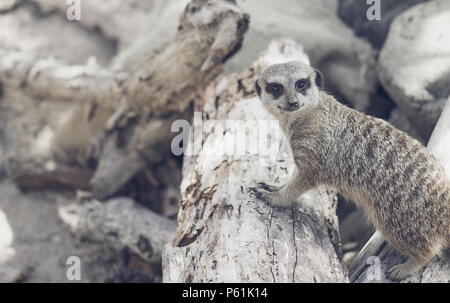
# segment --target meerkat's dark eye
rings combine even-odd
[[[295,87],[296,91],[301,91],[307,88],[309,83],[307,79],[300,79],[302,80],[299,80],[295,83]]]
[[[278,97],[282,95],[284,91],[284,89],[282,85],[278,83],[269,83],[267,86],[267,91],[275,97]]]

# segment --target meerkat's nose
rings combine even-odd
[[[295,99],[292,99],[288,101],[288,105],[291,107],[297,107],[299,106],[299,102]]]

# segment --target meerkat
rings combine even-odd
[[[288,207],[303,193],[319,185],[324,185],[333,187],[360,207],[377,230],[381,232],[389,243],[408,258],[405,263],[394,266],[387,272],[392,279],[402,279],[421,268],[434,256],[440,253],[450,245],[450,184],[438,162],[419,142],[382,120],[363,114],[340,103],[322,90],[322,75],[310,66],[300,62],[291,62],[273,65],[264,71],[256,83],[256,91],[266,109],[279,120],[292,149],[296,167],[293,176],[287,185],[279,187],[261,183],[249,190],[260,199],[272,205]]]

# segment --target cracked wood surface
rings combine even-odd
[[[385,275],[386,270],[392,266],[404,262],[405,258],[384,240],[383,236],[379,233],[375,233],[358,255],[351,266],[350,271],[350,278],[352,282],[389,282],[390,280]],[[427,148],[439,161],[450,179],[450,96],[446,105],[435,127],[431,137],[428,143]],[[450,254],[446,252],[441,256],[436,256],[425,266],[417,272],[399,282],[407,282],[422,283],[426,282],[441,283],[446,283],[450,282]]]
[[[168,282],[344,282],[348,281],[340,250],[340,242],[335,211],[336,204],[335,195],[324,188],[319,188],[304,194],[300,199],[300,204],[287,209],[279,209],[266,205],[249,194],[246,188],[260,182],[284,184],[292,172],[294,165],[290,149],[279,128],[269,134],[272,145],[279,143],[266,156],[256,155],[248,151],[242,155],[223,155],[224,147],[233,145],[229,128],[204,128],[203,137],[198,140],[204,144],[198,155],[185,156],[181,189],[182,195],[177,227],[172,243],[167,245],[163,253],[163,281]],[[196,103],[196,111],[203,111],[203,125],[208,124],[207,120],[233,120],[250,121],[274,119],[263,108],[254,91],[254,82],[258,73],[271,64],[295,59],[309,62],[302,49],[292,41],[282,40],[271,43],[267,52],[250,68],[241,73],[223,77],[208,87],[202,102]],[[201,127],[194,124],[194,132],[201,131]],[[251,132],[255,129],[248,127],[246,131]]]

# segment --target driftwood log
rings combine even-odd
[[[389,280],[385,275],[385,271],[394,265],[403,262],[405,258],[400,254],[386,242],[381,234],[376,232],[361,251],[354,261],[350,269],[350,278],[352,282],[388,282]],[[427,148],[440,162],[450,179],[450,96],[446,105],[435,127],[431,137],[428,143]],[[450,282],[450,258],[447,253],[446,255],[436,257],[422,269],[409,277],[400,282]]]
[[[165,244],[169,242],[175,230],[175,222],[159,215],[145,208],[129,198],[115,198],[104,202],[100,202],[87,195],[80,194],[77,204],[76,203],[60,208],[59,215],[62,220],[71,227],[73,234],[77,237],[86,240],[101,243],[117,252],[127,249],[140,257],[145,261],[151,263],[156,262],[160,262],[163,248]]]
[[[25,191],[32,190],[84,190],[86,191],[91,190],[91,186],[89,182],[92,176],[92,171],[74,166],[70,166],[47,159],[33,159],[26,161],[22,161],[10,164],[11,178],[21,190]]]
[[[219,75],[223,69],[223,63],[242,47],[243,36],[247,30],[249,17],[238,8],[233,1],[215,0],[194,0],[188,4],[181,18],[175,42],[154,58],[134,77],[127,82],[126,90],[129,94],[123,100],[122,105],[115,113],[109,123],[102,155],[96,172],[92,180],[94,196],[103,199],[113,194],[144,166],[157,163],[170,152],[171,122],[183,116],[179,114],[187,110],[188,105],[199,95],[209,82]]]
[[[263,148],[268,151],[266,155],[251,153],[252,144],[241,154],[224,154],[225,147],[233,146],[233,150],[242,146],[233,141],[233,131],[216,125],[214,130],[205,126],[200,141],[204,146],[191,156],[185,154],[181,189],[182,195],[176,232],[172,241],[165,249],[163,255],[163,282],[344,282],[348,280],[342,260],[337,220],[335,213],[336,201],[335,194],[323,188],[313,190],[300,197],[300,205],[287,209],[279,209],[266,205],[249,194],[246,187],[253,186],[258,182],[285,183],[294,166],[288,145],[279,128],[264,134],[271,143]],[[309,61],[301,47],[289,40],[273,42],[266,53],[250,68],[241,73],[223,77],[209,86],[202,101],[196,104],[196,111],[202,111],[203,126],[212,120],[265,121],[274,119],[264,110],[254,91],[255,78],[261,70],[274,63],[291,60]],[[254,138],[255,123],[243,132],[250,132],[249,139]],[[194,132],[203,130],[194,123]]]
[[[197,85],[203,87],[222,71],[222,64],[239,49],[248,26],[249,16],[243,13],[235,4],[233,0],[194,0],[189,3],[180,19],[176,40],[157,56],[143,59],[138,70],[128,74],[100,67],[93,60],[82,66],[66,65],[54,58],[41,58],[35,55],[12,50],[0,49],[0,79],[4,85],[19,88],[27,91],[32,95],[47,99],[78,102],[90,102],[106,108],[117,109],[124,99],[135,106],[141,106],[155,116],[163,116],[174,111],[179,111],[185,108],[198,91]]]
[[[144,167],[154,165],[160,162],[170,154],[171,122],[181,117],[189,117],[189,105],[215,77],[222,72],[224,62],[240,49],[249,21],[249,16],[241,11],[232,0],[193,0],[186,7],[181,16],[175,41],[164,50],[151,58],[144,56],[136,72],[116,71],[101,67],[93,60],[82,66],[67,65],[53,58],[40,58],[20,51],[0,50],[0,80],[3,85],[21,89],[37,98],[71,101],[87,104],[88,116],[100,111],[109,111],[112,115],[104,126],[106,130],[94,144],[99,163],[92,179],[93,194],[101,200],[113,195],[129,180]]]
[[[121,91],[120,84],[125,75],[100,67],[94,59],[85,65],[75,66],[65,64],[52,57],[48,58],[42,58],[33,54],[12,50],[0,49],[0,80],[4,86],[23,90],[30,95],[39,99],[76,102],[86,102],[97,104],[102,107],[111,109],[118,108]]]

